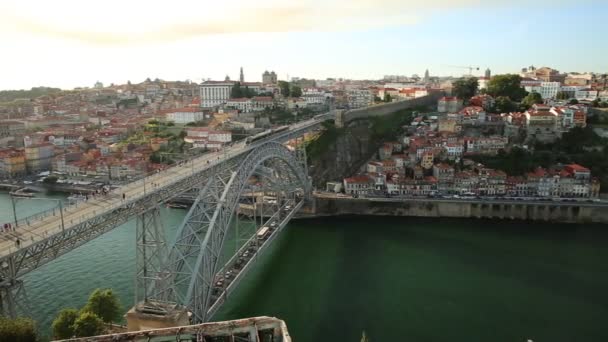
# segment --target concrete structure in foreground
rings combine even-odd
[[[608,223],[608,203],[568,202],[556,202],[501,200],[490,201],[486,200],[424,199],[370,198],[350,198],[316,195],[313,202],[312,207],[303,209],[297,217],[333,216],[342,215],[366,215],[428,217],[510,219],[567,223]]]
[[[242,341],[255,342],[262,341],[285,342],[291,342],[290,336],[284,321],[273,317],[260,316],[262,317],[257,317],[228,321],[207,323],[195,325],[181,326],[169,328],[148,330],[124,333],[111,334],[91,337],[67,339],[61,341],[84,342],[141,341]]]

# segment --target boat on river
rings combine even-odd
[[[29,193],[27,188],[22,188],[17,190],[9,192],[10,195],[16,197],[30,198],[35,196],[30,192]]]

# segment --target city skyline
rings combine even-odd
[[[0,39],[7,47],[0,70],[0,89],[28,89],[35,86],[52,86],[66,89],[91,86],[98,80],[107,85],[111,83],[141,82],[148,77],[175,80],[223,79],[226,75],[238,80],[239,67],[243,66],[246,81],[259,81],[264,70],[275,70],[281,80],[287,77],[319,78],[378,79],[387,74],[422,75],[427,68],[433,76],[459,76],[469,72],[449,65],[475,66],[481,69],[474,74],[481,76],[487,67],[493,74],[514,73],[530,65],[551,67],[564,72],[607,72],[608,62],[601,57],[608,52],[601,44],[601,32],[608,30],[608,24],[601,20],[608,7],[598,1],[588,0],[570,4],[564,1],[542,1],[530,6],[524,1],[491,1],[481,4],[468,0],[449,1],[443,0],[428,1],[423,4],[412,1],[360,1],[355,4],[335,0],[317,4],[309,0],[287,5],[273,0],[258,1],[255,7],[237,0],[214,4],[185,1],[169,8],[153,2],[143,10],[137,4],[108,1],[107,5],[92,11],[84,5],[75,5],[66,0],[54,2],[19,2],[11,0],[0,5]],[[594,30],[578,29],[572,22],[594,23]]]

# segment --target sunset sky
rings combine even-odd
[[[211,1],[205,0],[141,1],[107,0],[100,2],[57,0],[51,1],[3,0],[0,4],[0,39],[2,46],[0,61],[0,89],[18,89],[41,85],[68,88],[93,85],[98,79],[107,85],[111,83],[140,82],[147,77],[175,80],[223,79],[226,74],[237,79],[239,67],[244,66],[247,81],[259,81],[264,70],[275,70],[281,79],[292,77],[322,78],[333,77],[358,78],[379,78],[386,74],[423,74],[427,67],[433,75],[460,75],[467,71],[449,65],[480,66],[482,72],[487,66],[495,73],[516,72],[527,65],[550,66],[562,71],[608,72],[608,47],[606,41],[608,5],[606,1],[581,0],[577,1],[471,0],[327,0],[323,1],[301,0],[233,0]]]

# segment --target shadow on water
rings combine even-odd
[[[249,276],[250,282],[237,291],[217,319],[226,319],[256,315],[271,315],[285,319],[295,341],[341,340],[358,342],[364,329],[371,340],[399,340],[432,341],[472,340],[515,341],[531,338],[535,340],[572,341],[583,335],[589,340],[602,341],[608,336],[601,321],[608,313],[605,291],[608,281],[606,244],[608,233],[603,226],[561,225],[506,221],[459,220],[362,217],[342,217],[293,222],[285,233],[281,244],[261,270],[254,270]]]

